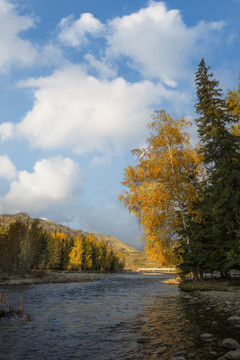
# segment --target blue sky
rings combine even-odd
[[[170,0],[166,1],[122,0],[17,0],[0,0],[0,103],[1,113],[0,136],[0,213],[28,212],[32,217],[42,217],[74,228],[111,235],[138,248],[142,248],[141,236],[142,232],[137,220],[118,202],[125,167],[134,162],[130,154],[131,149],[143,146],[148,133],[147,126],[154,110],[164,109],[173,116],[184,116],[193,121],[195,117],[194,108],[195,99],[194,74],[203,56],[214,73],[224,91],[237,86],[240,69],[240,0],[234,0]],[[190,130],[192,143],[198,140],[194,126]]]

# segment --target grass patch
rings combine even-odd
[[[189,279],[181,282],[178,286],[181,290],[190,292],[197,291],[240,291],[240,280],[238,279],[209,279],[201,281],[196,281],[190,280]]]

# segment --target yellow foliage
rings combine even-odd
[[[145,230],[146,249],[151,256],[165,264],[173,255],[173,247],[176,241],[176,230],[183,226],[186,213],[195,213],[193,206],[198,197],[198,193],[195,184],[197,178],[203,174],[200,155],[190,146],[189,137],[184,130],[190,123],[183,118],[174,120],[170,116],[163,111],[157,111],[153,116],[153,121],[149,126],[150,132],[150,136],[147,140],[146,147],[142,149],[136,149],[131,152],[137,159],[136,165],[125,168],[125,178],[121,183],[129,189],[123,192],[119,198],[129,210],[132,213],[138,217]]]
[[[59,239],[59,240],[61,243],[65,241],[67,238],[66,234],[59,232],[55,232],[57,233],[54,233],[50,236],[53,238]]]
[[[83,260],[84,248],[83,240],[81,236],[78,236],[74,241],[74,245],[72,248],[70,254],[69,252],[70,267],[68,268],[72,268],[80,270],[83,264]]]
[[[239,81],[238,90],[234,89],[231,91],[229,91],[226,99],[227,103],[228,110],[232,113],[233,116],[235,116],[237,121],[239,121],[240,119],[240,75],[239,77]],[[240,123],[238,122],[237,124],[232,126],[232,131],[235,135],[240,136]]]

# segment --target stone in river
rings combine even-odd
[[[150,342],[149,338],[139,338],[138,337],[137,342],[141,344],[148,343]]]
[[[230,321],[231,321],[235,322],[236,320],[236,322],[239,321],[240,321],[240,317],[235,315],[232,316],[227,319]]]
[[[189,353],[188,355],[188,359],[193,359],[197,356],[193,353]]]
[[[240,360],[240,351],[238,350],[234,350],[236,351],[231,351],[225,354],[223,358],[225,358],[227,360]]]
[[[161,355],[166,351],[167,347],[166,346],[162,346],[164,347],[159,348],[156,354],[156,355],[160,356],[158,355]]]
[[[235,340],[231,338],[227,338],[222,341],[222,346],[225,348],[233,350],[240,349],[240,344]]]
[[[205,333],[199,336],[201,337],[201,338],[205,340],[205,339],[209,339],[213,337],[213,335],[209,333]]]
[[[183,356],[187,356],[187,352],[185,351],[179,351],[175,353],[172,355],[175,357]]]

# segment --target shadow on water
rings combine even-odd
[[[172,276],[160,275],[121,275],[107,278],[94,283],[50,284],[11,288],[6,289],[9,300],[18,303],[20,294],[23,300],[24,312],[30,314],[30,318],[0,318],[0,359],[6,360],[81,359],[115,360],[126,359],[172,359],[172,355],[179,351],[186,351],[189,359],[193,352],[196,360],[217,359],[222,352],[217,342],[230,335],[239,341],[239,330],[229,330],[226,335],[226,319],[215,312],[211,311],[206,312],[202,304],[193,302],[191,306],[175,286],[168,286],[158,281]],[[200,334],[209,332],[214,335],[214,339],[210,341],[201,341]]]
[[[221,341],[228,336],[240,341],[240,329],[234,329],[227,320],[227,315],[212,310],[206,310],[206,304],[197,301],[190,303],[180,294],[180,296],[164,296],[155,297],[153,303],[149,304],[141,315],[135,318],[135,324],[132,328],[132,332],[137,334],[138,349],[135,353],[125,359],[156,359],[167,360],[179,356],[183,356],[187,359],[204,360],[212,360],[217,359],[222,355],[226,353],[220,346]],[[214,337],[206,340],[201,338],[201,334],[211,333]]]

